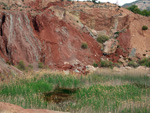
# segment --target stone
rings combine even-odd
[[[69,64],[69,62],[64,62],[64,65]]]
[[[79,73],[81,72],[77,69],[75,69],[74,71],[75,73]]]
[[[15,3],[17,5],[22,6],[23,4],[21,0],[16,0]]]
[[[136,48],[133,48],[130,53],[129,56],[130,57],[135,57],[136,52]]]
[[[132,70],[134,68],[127,66],[124,68],[127,70]]]
[[[129,65],[128,64],[128,62],[125,62],[127,61],[123,58],[125,57],[122,57],[117,61],[123,64],[125,66]]]
[[[69,75],[70,73],[70,71],[68,70],[63,70],[63,72],[65,75]]]
[[[95,68],[95,67],[91,65],[87,65],[86,67],[86,71],[88,71],[90,73],[94,72],[94,70],[95,72],[97,68]]]
[[[108,54],[110,54],[115,53],[119,43],[118,42],[116,39],[110,39],[104,43],[104,49],[103,53]]]

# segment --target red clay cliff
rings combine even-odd
[[[4,63],[8,62],[13,65],[16,65],[19,61],[23,60],[27,66],[29,64],[37,65],[40,61],[50,67],[60,67],[67,63],[71,65],[79,64],[86,65],[93,64],[93,62],[99,62],[103,54],[102,48],[100,44],[96,41],[97,35],[106,35],[113,38],[117,32],[119,32],[117,40],[119,44],[119,46],[115,51],[107,56],[107,57],[116,61],[118,60],[120,55],[128,57],[134,49],[135,51],[135,55],[142,57],[146,55],[150,55],[150,46],[149,42],[150,38],[150,30],[142,31],[142,26],[146,25],[150,27],[150,18],[141,16],[133,13],[125,9],[121,8],[116,5],[107,3],[108,4],[96,4],[89,2],[76,2],[58,1],[44,0],[46,1],[38,0],[24,0],[24,2],[20,2],[16,0],[16,2],[10,2],[6,8],[3,4],[0,5],[1,10],[0,13],[0,61]],[[82,43],[86,43],[88,46],[87,50],[81,48]],[[3,3],[8,3],[5,0]]]

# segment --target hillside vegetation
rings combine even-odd
[[[139,6],[133,5],[127,8],[129,9],[129,10],[136,14],[139,14],[145,16],[150,16],[150,11],[146,10],[141,10],[137,7]]]
[[[129,3],[123,5],[123,7],[129,7],[133,5],[136,5],[140,8],[138,9],[145,10],[150,10],[150,1],[148,0],[136,0],[136,1]]]

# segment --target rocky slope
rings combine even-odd
[[[5,2],[1,2],[0,21],[0,57],[2,62],[8,66],[9,66],[6,62],[15,66],[19,61],[23,60],[26,65],[32,64],[35,68],[37,66],[38,62],[42,62],[48,66],[54,68],[61,68],[69,64],[67,68],[71,68],[76,65],[86,65],[93,64],[93,62],[99,62],[101,58],[108,58],[113,61],[117,62],[120,56],[127,57],[131,56],[133,57],[137,56],[141,58],[141,57],[150,55],[150,47],[149,40],[150,30],[142,31],[142,26],[146,25],[150,28],[150,18],[137,15],[125,9],[119,7],[113,4],[105,3],[107,4],[94,4],[91,2],[77,2],[57,1],[45,0],[45,3],[41,0],[24,0],[24,2],[20,2],[14,0],[8,4]],[[106,35],[112,38],[109,42],[104,45],[104,53],[102,50],[102,46],[95,40],[100,35]],[[86,50],[81,48],[82,43],[87,43],[88,47]],[[117,35],[118,39],[111,40]],[[102,54],[105,53],[105,56]],[[1,68],[4,69],[3,66]]]
[[[150,1],[148,0],[138,0],[132,3],[129,3],[122,6],[125,7],[129,7],[133,5],[137,5],[141,10],[146,10],[144,9],[149,10],[150,10]]]

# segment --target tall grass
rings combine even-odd
[[[149,111],[150,109],[149,110],[150,101],[147,100],[150,96],[150,87],[149,89],[150,82],[150,78],[146,76],[120,75],[122,76],[116,75],[105,75],[96,73],[85,77],[86,76],[80,76],[80,77],[69,75],[65,75],[45,74],[39,78],[37,74],[34,78],[30,79],[17,80],[17,81],[9,83],[10,84],[1,84],[0,87],[0,101],[7,102],[21,106],[24,108],[34,108],[57,110],[64,111],[90,113],[106,113],[110,112],[115,113],[126,113],[124,112],[132,113],[137,112],[141,113],[145,113]],[[54,103],[45,101],[43,97],[43,93],[46,93],[51,92],[56,90],[54,89],[58,86],[62,88],[79,88],[79,90],[75,92],[72,96],[73,96],[73,99],[72,99],[68,101],[68,100],[59,104]],[[104,85],[103,83],[111,82],[115,82],[116,80],[120,80],[122,83],[127,81],[128,84],[113,85],[109,86],[106,84]]]

